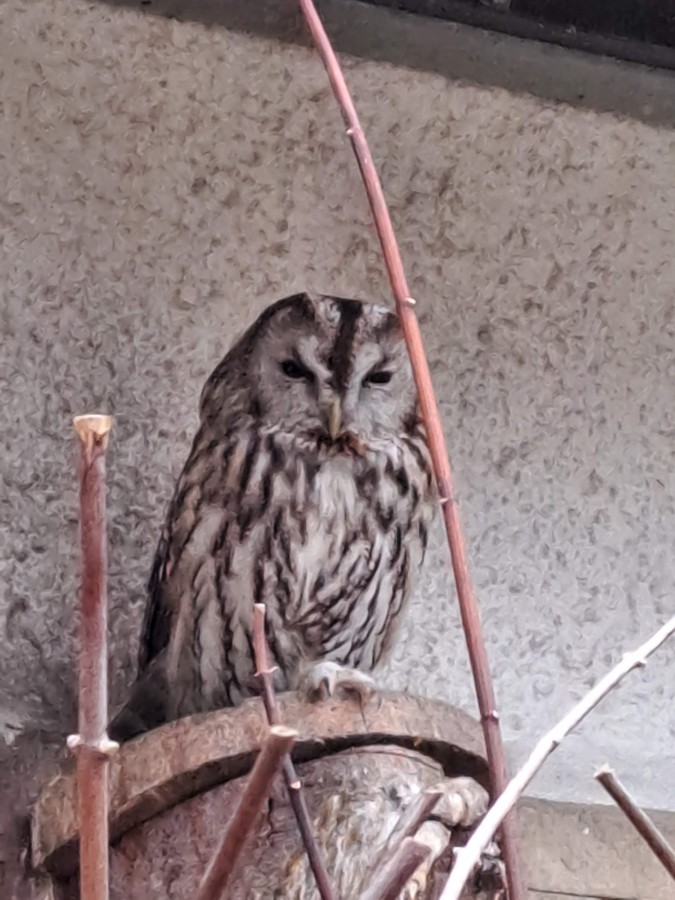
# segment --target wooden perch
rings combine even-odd
[[[495,802],[464,848],[457,850],[457,858],[440,900],[458,900],[465,883],[480,860],[481,855],[499,827],[504,817],[515,804],[547,758],[565,738],[625,676],[633,670],[644,666],[648,657],[656,651],[675,631],[675,616],[634,652],[625,654],[620,662],[591,689],[556,726],[541,739],[526,762]]]
[[[235,868],[238,858],[255,823],[264,801],[269,794],[275,777],[281,765],[283,758],[289,753],[298,733],[282,726],[272,726],[267,740],[259,753],[240,801],[229,821],[223,838],[212,859],[201,883],[196,900],[220,900],[225,894],[228,882]]]
[[[335,900],[324,861],[313,834],[309,812],[301,784],[289,753],[283,757],[282,770],[290,801],[316,882],[322,900]],[[272,680],[274,669],[270,667],[269,656],[265,631],[265,604],[255,604],[253,620],[253,645],[255,658],[256,674],[261,684],[263,702],[270,725],[279,725],[279,712]]]
[[[673,879],[675,879],[675,852],[662,834],[647,815],[638,806],[617,778],[615,774],[609,767],[605,766],[594,775],[596,779],[613,799],[654,853]]]
[[[107,900],[109,884],[108,853],[108,758],[118,745],[107,737],[107,574],[105,456],[112,420],[110,416],[87,415],[74,418],[74,427],[80,441],[80,520],[82,564],[79,635],[79,733],[68,738],[67,745],[77,756],[78,808],[80,852],[80,895],[83,900]]]
[[[368,144],[338,60],[312,0],[299,0],[299,4],[326,69],[336,99],[347,127],[374,219],[413,371],[439,495],[452,561],[462,622],[466,639],[485,739],[493,793],[499,796],[506,786],[506,766],[494,692],[481,627],[479,611],[469,571],[465,543],[457,504],[454,497],[452,473],[441,420],[418,322],[414,311],[415,300],[411,297],[386,201]],[[506,867],[510,900],[526,900],[526,891],[518,863],[515,816],[512,812],[502,823],[502,853]]]

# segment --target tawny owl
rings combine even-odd
[[[270,305],[227,354],[206,382],[201,398],[199,428],[170,505],[153,566],[139,656],[139,675],[130,699],[111,727],[111,734],[121,740],[180,716],[236,704],[256,691],[251,638],[253,603],[266,604],[268,635],[281,689],[362,688],[390,645],[396,625],[423,560],[433,507],[433,481],[408,358],[397,317],[384,308],[354,300],[299,294]]]

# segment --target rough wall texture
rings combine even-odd
[[[385,299],[389,292],[358,176],[318,60],[302,47],[75,0],[6,0],[0,7],[0,201],[3,352],[0,356],[2,469],[0,571],[0,722],[8,739],[27,728],[65,734],[75,723],[73,651],[77,566],[75,450],[70,417],[82,411],[109,411],[118,419],[109,455],[111,682],[113,703],[120,701],[132,676],[146,576],[171,486],[189,446],[201,383],[238,332],[271,300],[303,288]],[[674,311],[675,137],[664,129],[381,64],[347,60],[348,75],[383,178],[423,325],[446,425],[505,732],[514,761],[619,655],[663,621],[673,608],[675,500]],[[541,795],[584,799],[595,764],[613,761],[646,804],[675,805],[671,687],[674,646],[610,699],[553,760],[536,787]],[[439,696],[474,710],[472,685],[439,530],[386,677],[391,686]]]

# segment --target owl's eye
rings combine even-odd
[[[295,359],[287,359],[282,362],[281,365],[282,372],[289,378],[297,380],[303,379],[312,382],[314,377],[311,371]]]
[[[385,370],[377,370],[379,371],[374,371],[367,375],[363,380],[364,385],[374,384],[379,385],[388,384],[392,378],[392,372]]]

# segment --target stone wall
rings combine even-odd
[[[303,288],[388,301],[389,291],[354,162],[319,61],[306,47],[201,21],[176,21],[131,7],[66,0],[5,0],[0,9],[0,211],[2,476],[0,566],[0,727],[7,743],[58,740],[75,726],[74,628],[78,564],[74,413],[105,410],[117,418],[109,456],[111,687],[113,705],[121,701],[132,676],[146,579],[163,512],[192,437],[200,385],[234,338],[270,301]],[[675,483],[673,468],[675,347],[673,310],[675,201],[674,134],[665,127],[372,60],[346,58],[346,70],[383,179],[419,310],[448,435],[506,739],[513,762],[521,760],[537,736],[628,648],[655,629],[673,610]],[[675,802],[671,676],[675,647],[670,647],[603,705],[550,763],[534,788],[539,797],[602,800],[592,783],[593,766],[610,760],[645,804],[671,808]],[[389,685],[447,699],[474,711],[473,688],[439,529],[386,676]],[[641,85],[641,72],[605,60],[604,81]],[[550,56],[562,83],[581,58],[560,52]],[[482,36],[485,66],[490,67],[491,38]]]

